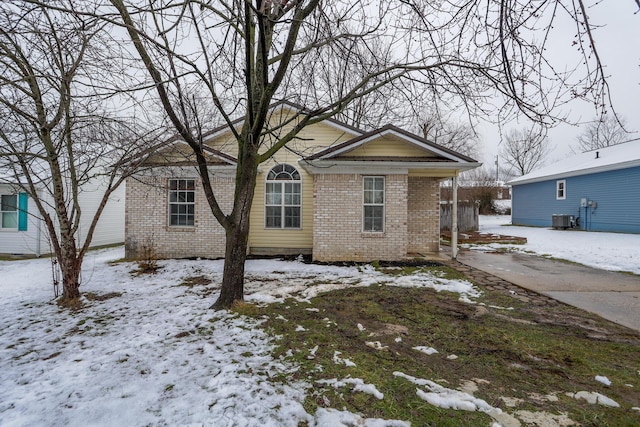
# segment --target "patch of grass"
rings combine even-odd
[[[117,292],[111,292],[103,294],[99,294],[91,292],[88,292],[84,293],[85,298],[86,298],[91,301],[105,301],[114,298],[121,297],[123,293]]]
[[[43,360],[49,360],[54,358],[60,355],[62,353],[60,352],[55,352],[43,358]]]
[[[158,265],[155,263],[148,263],[145,261],[139,261],[138,264],[138,268],[129,272],[133,276],[139,276],[145,274],[154,274],[158,272],[163,267]]]
[[[84,306],[82,300],[79,298],[68,299],[64,298],[60,298],[57,302],[58,307],[72,311],[77,311],[81,310]]]
[[[241,315],[250,316],[255,316],[259,311],[259,307],[254,304],[244,302],[240,301],[235,301],[231,307],[231,311]]]
[[[212,281],[211,279],[205,276],[201,275],[197,276],[194,276],[185,278],[178,286],[183,286],[191,288],[191,287],[198,286],[204,286],[209,285]]]
[[[243,303],[235,312],[268,320],[264,325],[279,341],[274,355],[289,360],[301,367],[295,373],[280,376],[281,381],[303,380],[314,385],[303,406],[311,414],[319,407],[345,408],[368,417],[405,420],[420,426],[491,425],[492,419],[484,413],[459,411],[434,407],[418,397],[413,383],[393,375],[395,371],[436,382],[449,389],[459,389],[467,381],[473,381],[478,389],[473,395],[511,414],[518,410],[543,411],[555,414],[567,413],[570,418],[584,426],[614,426],[637,425],[639,414],[630,408],[640,402],[640,361],[640,335],[563,304],[537,306],[515,299],[504,293],[485,291],[480,300],[484,305],[459,303],[458,295],[425,289],[373,286],[332,291],[301,305],[293,300],[261,307]],[[333,378],[343,379],[351,377],[362,379],[385,395],[382,400],[361,392],[354,392],[352,386],[336,389],[316,381]],[[566,396],[581,390],[600,392],[618,402],[622,408],[611,408],[591,404]],[[460,273],[446,267],[423,267],[444,278],[460,278]],[[523,399],[516,408],[507,408],[500,397]],[[434,347],[439,353],[428,355],[415,350],[416,345]],[[608,388],[594,380],[595,375],[605,375],[613,382]],[[366,342],[379,342],[380,350],[369,346]],[[353,362],[355,366],[334,362],[341,359]],[[548,400],[547,395],[557,396],[557,401]]]
[[[438,277],[445,279],[452,280],[467,280],[467,278],[464,274],[453,268],[446,266],[440,266],[436,267],[431,267],[424,270],[427,271]]]

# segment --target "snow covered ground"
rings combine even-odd
[[[324,407],[315,414],[308,414],[301,405],[311,384],[270,382],[272,376],[293,371],[296,367],[270,356],[274,345],[257,321],[225,312],[215,312],[207,308],[214,300],[221,277],[222,261],[161,260],[158,274],[137,276],[129,273],[137,267],[134,263],[107,263],[123,256],[122,248],[90,252],[83,271],[83,293],[114,297],[106,300],[86,300],[86,308],[74,313],[60,310],[53,300],[50,259],[40,259],[0,262],[2,298],[0,302],[0,426],[119,426],[157,425],[178,426],[297,426],[300,421],[313,426],[359,425],[380,427],[407,426],[403,421],[362,419],[356,414]],[[247,262],[247,301],[264,302],[279,301],[290,295],[304,301],[323,291],[351,286],[366,286],[389,278],[371,268],[339,267],[310,265],[294,261],[257,260]],[[399,276],[393,285],[425,287],[458,292],[464,301],[476,297],[479,292],[469,282],[444,279],[422,273],[408,277]],[[192,287],[181,284],[185,278],[197,276],[213,279],[211,285]]]
[[[469,246],[473,249],[482,250],[501,248],[507,248],[512,251],[534,253],[544,256],[558,258],[575,262],[596,268],[615,271],[625,271],[640,274],[640,235],[632,234],[589,232],[574,230],[556,230],[549,228],[510,226],[511,216],[480,216],[480,231],[484,233],[495,233],[523,237],[527,237],[527,245],[507,245],[501,244],[477,245]]]
[[[270,379],[296,370],[296,366],[272,356],[273,341],[260,327],[260,322],[226,312],[214,312],[207,307],[214,301],[222,270],[222,261],[178,260],[160,261],[161,270],[155,275],[133,275],[134,263],[108,263],[123,256],[123,248],[91,252],[84,265],[82,292],[112,299],[87,299],[84,309],[74,313],[60,310],[53,300],[50,259],[0,261],[0,396],[0,426],[228,426],[293,427],[304,421],[310,426],[356,426],[383,427],[408,426],[403,420],[364,419],[341,408],[321,408],[314,414],[308,414],[301,404],[314,385],[302,382],[281,383]],[[291,296],[303,301],[328,290],[356,286],[368,286],[383,281],[396,286],[426,287],[459,293],[461,301],[472,302],[480,292],[465,280],[447,280],[423,273],[406,276],[386,276],[370,267],[336,267],[305,264],[297,261],[253,260],[247,264],[246,299],[251,302],[271,303]],[[520,227],[503,227],[510,217],[481,217],[481,231],[528,237],[528,244],[511,248],[566,259],[601,268],[640,272],[640,236],[604,233],[591,233]],[[463,391],[444,388],[430,380],[395,374],[418,385],[417,394],[429,403],[447,408],[482,411],[494,417],[494,426],[519,425],[513,417]],[[329,380],[333,387],[351,387],[383,399],[384,395],[372,385],[355,378]],[[199,276],[210,279],[212,284],[192,287],[182,284],[186,278]],[[346,364],[349,354],[335,356]]]

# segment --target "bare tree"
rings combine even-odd
[[[626,129],[626,122],[624,118],[613,115],[603,115],[601,118],[595,119],[585,125],[582,133],[577,138],[577,151],[580,152],[595,150],[624,142],[629,139],[632,133]]]
[[[598,106],[606,102],[606,84],[597,55],[590,56],[594,45],[582,0],[508,1],[473,0],[461,3],[406,0],[401,2],[293,0],[240,0],[215,2],[167,0],[144,3],[124,0],[111,0],[168,117],[182,138],[194,151],[203,188],[212,213],[227,233],[222,289],[214,308],[225,308],[243,298],[244,268],[251,210],[258,166],[296,138],[303,127],[356,108],[360,99],[390,86],[405,90],[403,94],[408,104],[428,94],[433,100],[453,100],[470,115],[490,115],[501,119],[517,111],[537,121],[544,121],[558,104],[577,97],[597,100]],[[194,121],[191,113],[198,110],[188,89],[195,88],[210,98],[218,114],[235,137],[238,152],[233,209],[227,214],[221,209],[209,179],[207,161],[201,149],[204,137],[202,120]],[[542,54],[551,37],[551,25],[559,14],[566,14],[575,22],[580,58],[590,65],[577,81],[578,72],[554,70]],[[269,105],[276,99],[286,99],[303,106],[298,116],[290,120],[291,129],[269,123]],[[376,47],[382,38],[390,53],[381,57]],[[496,109],[490,110],[487,99],[502,99]],[[236,115],[244,119],[239,130],[231,124]],[[334,71],[328,79],[312,78],[329,70]],[[343,64],[340,69],[331,69],[336,63]],[[360,69],[356,75],[349,70]]]
[[[388,66],[393,66],[393,53],[391,47],[386,45],[384,39],[374,39],[365,44],[356,42],[352,40],[344,40],[349,46],[346,54],[330,54],[309,56],[301,61],[300,66],[301,72],[295,73],[301,80],[295,83],[295,87],[301,88],[309,86],[313,89],[312,97],[318,99],[326,97],[328,104],[338,102],[345,97],[352,88],[362,82],[371,72],[371,64],[375,64],[378,69]],[[344,109],[336,113],[335,118],[354,127],[364,130],[372,130],[386,123],[392,123],[397,126],[401,126],[407,119],[408,110],[405,105],[408,101],[405,88],[395,86],[391,81],[390,83],[354,100],[344,107]],[[371,81],[370,86],[376,84]]]
[[[478,206],[480,214],[495,214],[497,210],[495,204],[495,200],[500,183],[496,179],[496,171],[486,167],[479,168],[464,172],[461,176],[460,185],[464,189],[467,196],[467,200],[476,203]]]
[[[518,177],[527,174],[542,165],[550,150],[550,145],[546,133],[542,128],[533,126],[525,129],[513,129],[507,132],[502,146],[500,150],[500,156],[510,167],[507,172],[507,176],[515,173]]]
[[[423,120],[421,125],[423,136],[427,139],[440,145],[455,151],[471,157],[478,157],[480,149],[478,136],[474,129],[467,123],[447,121],[436,115]]]
[[[65,6],[70,12],[59,12],[43,6],[17,1],[0,4],[0,157],[1,183],[10,184],[18,191],[26,192],[34,201],[46,227],[53,251],[61,272],[63,289],[62,302],[73,302],[79,297],[80,273],[83,259],[90,245],[97,223],[111,195],[123,181],[126,175],[125,165],[122,161],[136,145],[135,137],[137,124],[115,119],[105,111],[97,93],[91,89],[95,79],[113,71],[100,68],[110,61],[99,37],[104,33],[104,22],[73,12],[73,1],[48,2],[48,6]],[[85,220],[80,200],[81,192],[88,183],[102,191],[96,214]],[[79,229],[82,221],[90,225],[83,230],[84,242],[79,237]],[[99,84],[103,87],[105,78]]]

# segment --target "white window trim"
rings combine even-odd
[[[361,194],[362,198],[362,218],[361,216],[362,224],[362,233],[373,234],[379,235],[380,234],[384,234],[386,230],[386,176],[370,176],[366,175],[368,176],[363,176],[362,183],[362,190]],[[365,206],[380,206],[380,203],[371,203],[367,204],[364,199],[365,189],[365,182],[367,178],[381,178],[383,181],[383,201],[381,205],[383,209],[382,216],[382,231],[365,230]]]
[[[556,200],[565,200],[566,198],[567,191],[566,180],[557,180],[556,183]],[[562,185],[562,196],[559,196],[560,185]]]
[[[196,191],[196,180],[193,178],[169,178],[167,184],[168,191],[167,192],[167,223],[170,228],[194,228],[196,223],[195,201]],[[194,185],[194,189],[192,190],[194,194],[194,202],[182,202],[178,203],[174,202],[171,202],[171,181],[193,181]],[[173,204],[186,205],[194,205],[194,225],[171,225],[171,207]]]
[[[263,203],[264,221],[263,225],[265,230],[301,230],[303,226],[303,178],[299,169],[292,165],[286,164],[296,170],[300,179],[296,180],[269,180],[268,177],[272,169],[278,165],[272,166],[267,172],[265,176],[264,189],[264,205]],[[299,205],[285,205],[284,198],[284,185],[281,186],[281,201],[280,205],[267,205],[267,184],[271,183],[298,183],[300,186],[300,201]],[[285,227],[285,219],[284,217],[285,207],[299,207],[300,217],[300,225],[297,227]],[[281,210],[281,226],[279,227],[267,226],[267,217],[266,213],[267,207],[271,207],[273,206],[280,206]]]
[[[19,221],[20,223],[19,214],[20,210],[18,208],[19,200],[18,202],[19,195],[16,193],[3,193],[5,194],[0,194],[0,196],[16,196],[16,209],[13,211],[0,211],[0,232],[14,232],[18,231],[19,227]],[[2,224],[3,214],[6,213],[14,213],[16,217],[16,227],[3,227]],[[1,209],[1,204],[0,207]]]

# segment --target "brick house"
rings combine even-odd
[[[439,251],[439,222],[440,180],[458,176],[459,172],[481,166],[476,161],[391,125],[367,133],[332,119],[306,126],[293,141],[260,166],[250,218],[249,252],[253,255],[311,254],[316,261],[363,261],[404,259],[409,254],[421,254]],[[214,258],[224,257],[224,232],[211,213],[186,144],[175,139],[149,157],[145,168],[126,182],[126,257],[139,258],[151,247],[156,256],[163,258],[199,257]],[[210,175],[213,189],[223,210],[231,211],[233,198],[237,147],[232,133],[226,126],[209,133],[203,147],[210,163]],[[287,102],[272,106],[269,123],[272,128],[262,144],[265,148],[295,124],[300,108]]]

